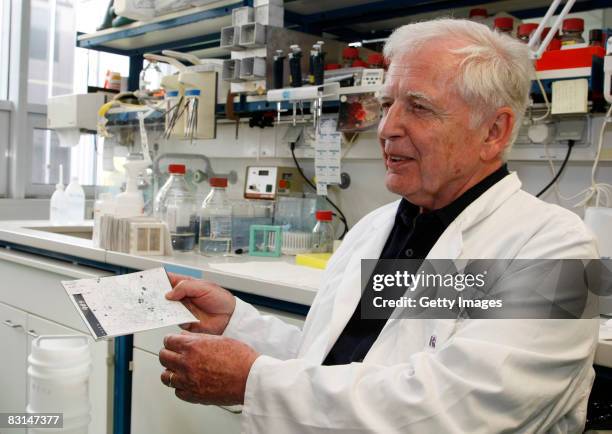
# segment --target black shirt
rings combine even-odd
[[[434,211],[421,213],[420,207],[409,202],[405,199],[401,199],[396,215],[394,225],[381,252],[380,259],[421,259],[412,266],[420,264],[445,230],[465,208],[496,183],[509,174],[507,166],[503,165],[496,171],[465,192],[458,198],[447,206]],[[387,319],[361,319],[361,300],[346,326],[324,361],[323,365],[339,365],[362,361],[385,325]]]

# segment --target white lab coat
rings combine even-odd
[[[321,366],[322,362],[349,320],[360,298],[360,259],[378,258],[393,225],[398,201],[369,213],[353,228],[329,263],[320,288],[302,330],[273,317],[261,315],[251,306],[239,300],[224,335],[247,342],[262,354],[253,365],[247,381],[242,430],[248,433],[446,433],[550,432],[554,433],[581,432],[584,424],[588,397],[594,376],[592,364],[598,333],[597,320],[389,320],[362,363],[337,366]],[[467,207],[445,231],[430,252],[428,258],[470,259],[481,258],[598,258],[595,241],[577,216],[557,206],[546,203],[523,191],[515,173],[507,176]],[[436,338],[435,348],[428,346],[431,336]]]

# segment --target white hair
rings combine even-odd
[[[389,38],[384,48],[384,55],[389,61],[417,51],[428,43],[443,39],[450,39],[466,45],[448,52],[462,57],[459,63],[459,73],[455,82],[459,95],[472,107],[471,122],[473,127],[481,123],[485,117],[492,114],[501,107],[508,106],[514,111],[515,119],[511,139],[507,146],[506,151],[510,149],[518,133],[529,99],[531,81],[535,74],[526,44],[493,30],[482,24],[462,19],[443,18],[401,26],[395,30]]]

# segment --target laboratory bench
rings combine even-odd
[[[223,286],[247,295],[264,297],[278,301],[287,309],[294,309],[298,313],[305,313],[314,298],[322,271],[315,269],[294,265],[294,256],[283,256],[278,258],[238,255],[215,257],[206,257],[193,252],[175,252],[174,256],[138,256],[95,248],[91,239],[92,221],[86,222],[83,230],[53,226],[47,221],[0,221],[0,242],[3,246],[33,253],[74,259],[78,263],[95,263],[111,269],[115,267],[134,270],[141,270],[164,266],[169,271],[205,278]],[[264,263],[269,263],[271,267],[266,267]],[[257,266],[250,266],[255,262]]]
[[[92,222],[77,228],[54,227],[47,221],[1,221],[0,229],[0,340],[14,350],[0,359],[0,390],[11,392],[0,394],[0,408],[11,411],[23,411],[27,398],[27,356],[32,339],[41,334],[89,334],[60,283],[65,280],[123,274],[139,270],[162,267],[169,271],[211,280],[228,289],[263,312],[274,315],[289,323],[301,325],[317,290],[323,271],[294,265],[294,257],[269,258],[247,256],[205,257],[195,253],[177,253],[171,257],[136,256],[95,248],[91,239]],[[92,342],[93,369],[90,386],[92,409],[91,434],[160,433],[179,432],[183,434],[200,433],[205,425],[209,432],[240,432],[240,409],[211,406],[194,406],[176,399],[172,391],[163,385],[159,379],[162,369],[157,356],[166,334],[179,331],[179,327],[168,327],[106,341]],[[599,375],[612,377],[612,336],[601,336],[594,362]]]

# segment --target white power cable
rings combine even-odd
[[[546,107],[547,110],[545,114],[539,117],[530,119],[532,122],[536,122],[541,121],[547,118],[551,113],[551,105],[548,98],[547,94],[541,81],[536,72],[536,80],[543,96],[543,97]]]
[[[611,113],[612,115],[612,103],[607,111],[600,131],[599,140],[596,154],[592,168],[591,175],[591,185],[585,198],[582,203],[577,206],[585,206],[595,195],[595,206],[599,206],[600,195],[604,194],[606,199],[605,206],[610,207],[612,203],[610,200],[612,195],[612,185],[605,183],[597,183],[595,177],[601,154],[606,126],[608,122],[612,122]]]
[[[353,133],[353,135],[350,140],[346,141],[345,139],[347,145],[344,151],[341,155],[340,160],[343,160],[347,155],[351,149],[357,138],[359,134],[360,133]]]
[[[596,154],[593,163],[591,173],[591,185],[587,188],[571,196],[567,197],[563,196],[558,189],[558,180],[554,186],[558,197],[566,201],[570,201],[582,197],[578,203],[574,205],[574,208],[585,207],[589,206],[594,199],[594,206],[600,206],[600,204],[606,207],[612,207],[612,185],[605,183],[596,182],[596,174],[600,159],[603,146],[603,141],[607,124],[612,121],[612,104],[605,115],[600,131]],[[548,144],[545,148],[547,158],[554,177],[555,171],[553,163],[548,152]]]

